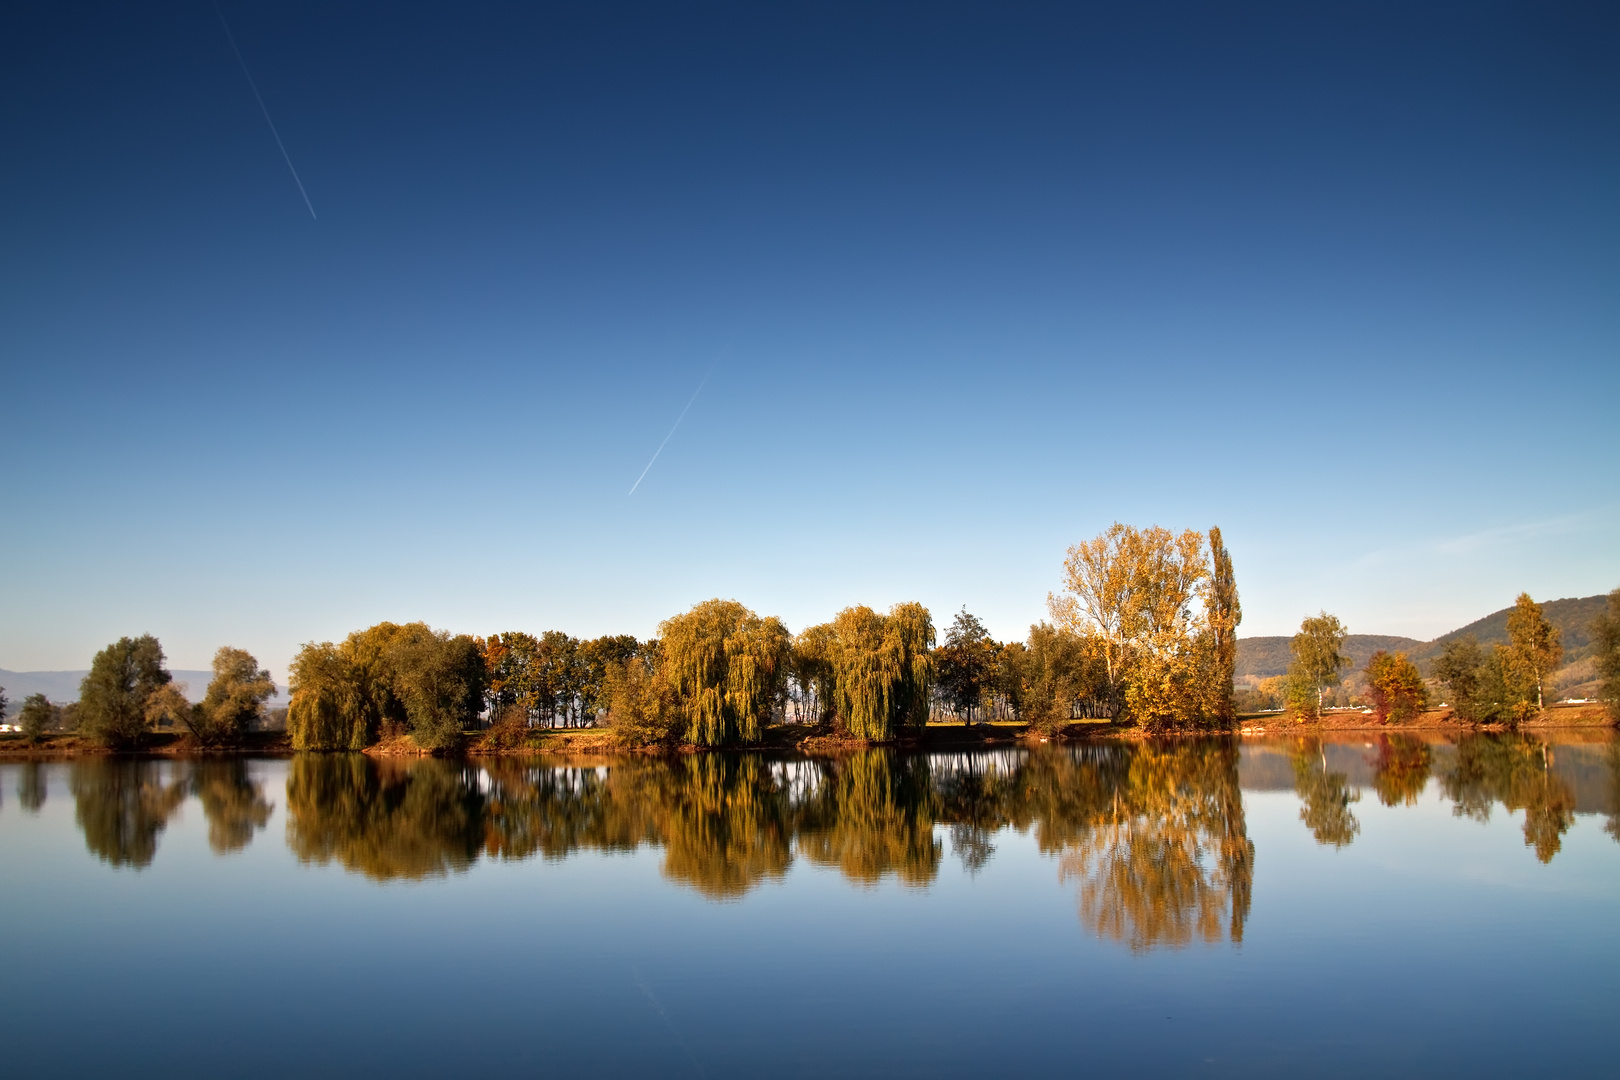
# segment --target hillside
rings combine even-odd
[[[1595,691],[1595,667],[1590,658],[1593,650],[1590,628],[1592,620],[1607,607],[1606,594],[1580,598],[1564,598],[1543,603],[1542,608],[1549,621],[1558,628],[1564,648],[1564,665],[1552,680],[1561,692],[1583,697]],[[1404,637],[1352,634],[1346,640],[1345,651],[1352,661],[1351,672],[1361,669],[1376,650],[1403,651],[1427,672],[1430,661],[1439,656],[1446,642],[1472,634],[1482,645],[1506,644],[1509,606],[1427,642]],[[1240,683],[1285,674],[1289,663],[1289,636],[1239,638],[1235,676]]]
[[[1278,636],[1239,638],[1238,644],[1235,677],[1240,680],[1248,677],[1263,678],[1286,673],[1290,660],[1290,637]],[[1379,635],[1350,635],[1346,641],[1345,651],[1356,668],[1363,667],[1377,650],[1413,652],[1427,647],[1428,643],[1404,637]]]

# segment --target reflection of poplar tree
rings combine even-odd
[[[1561,838],[1574,822],[1574,797],[1567,784],[1551,772],[1551,750],[1545,743],[1517,733],[1502,735],[1475,735],[1461,739],[1453,766],[1439,777],[1443,794],[1454,803],[1454,814],[1488,822],[1493,804],[1500,801],[1509,812],[1525,810],[1524,831],[1526,845],[1534,848],[1540,861],[1548,863],[1561,847]]]
[[[1251,901],[1254,849],[1247,836],[1237,775],[1237,750],[1230,740],[1212,740],[1169,748],[1142,746],[1129,748],[1129,767],[1105,806],[1098,806],[1090,823],[1069,826],[1077,838],[1065,845],[1061,873],[1080,880],[1080,918],[1098,935],[1127,943],[1133,950],[1242,939]]]

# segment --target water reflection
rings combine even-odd
[[[1348,845],[1360,831],[1360,824],[1350,808],[1352,803],[1359,801],[1360,793],[1350,787],[1346,773],[1329,769],[1323,740],[1316,738],[1301,738],[1296,740],[1290,759],[1295,775],[1295,791],[1301,802],[1299,817],[1311,831],[1317,842],[1337,848]]]
[[[249,777],[248,763],[239,759],[172,763],[87,757],[73,763],[68,784],[75,801],[75,818],[90,852],[115,867],[145,868],[156,855],[159,837],[188,797],[197,796],[208,824],[210,848],[218,855],[242,849],[268,822],[272,808],[259,783]],[[43,780],[37,764],[26,766],[19,782],[19,799],[37,808],[45,799]]]
[[[1556,856],[1577,812],[1606,813],[1608,832],[1620,841],[1620,745],[1571,747],[1562,773],[1554,767],[1564,750],[1523,735],[1466,737],[1453,743],[1396,732],[1362,744],[1303,738],[1268,746],[1225,739],[1039,747],[928,755],[873,749],[821,760],[718,753],[616,760],[610,765],[561,765],[554,759],[499,758],[485,764],[310,754],[287,764],[286,845],[302,863],[334,864],[377,881],[409,881],[467,871],[480,860],[564,859],[577,852],[657,849],[664,878],[715,900],[733,900],[785,875],[797,859],[866,888],[888,879],[916,888],[936,882],[949,855],[972,875],[990,866],[1008,831],[1028,835],[1074,890],[1078,918],[1094,933],[1138,950],[1244,938],[1256,857],[1245,820],[1238,764],[1263,788],[1294,790],[1300,819],[1318,843],[1343,848],[1361,831],[1354,807],[1369,786],[1383,808],[1411,807],[1430,789],[1465,817],[1486,821],[1496,806],[1524,814],[1524,840],[1544,863]],[[73,764],[68,778],[87,850],[112,866],[142,868],[152,863],[162,834],[183,802],[198,800],[215,853],[239,852],[269,823],[273,806],[244,760],[166,762],[88,759]],[[45,802],[44,766],[20,765],[15,790],[24,809],[35,813]]]
[[[19,766],[19,774],[17,784],[17,795],[19,803],[23,810],[30,814],[37,814],[46,801],[46,787],[44,766],[38,762],[25,762]]]
[[[412,879],[467,870],[478,859],[563,858],[576,851],[662,850],[664,877],[716,900],[734,899],[785,874],[795,859],[831,869],[863,887],[891,878],[911,887],[934,883],[944,860],[943,832],[964,868],[976,873],[994,857],[995,836],[1004,828],[1033,833],[1041,850],[1056,858],[1060,878],[1075,882],[1080,919],[1098,933],[1138,948],[1241,939],[1252,887],[1254,849],[1246,834],[1233,741],[1211,740],[1167,745],[1117,745],[926,756],[873,749],[829,759],[775,760],[757,755],[703,754],[670,759],[628,759],[606,767],[561,767],[531,759],[497,759],[484,768],[438,760],[378,761],[359,755],[304,755],[291,764],[288,782],[288,843],[301,861],[334,862],[377,880]]]
[[[292,760],[287,783],[287,844],[301,862],[323,864],[333,861],[375,880],[418,879],[470,868],[483,844],[484,797],[476,781],[477,771],[467,765],[433,758],[407,762],[396,759],[377,760],[363,755],[307,755]]]
[[[1510,813],[1522,809],[1525,815],[1523,827],[1526,845],[1534,848],[1540,861],[1548,863],[1561,848],[1562,838],[1574,822],[1575,798],[1570,786],[1552,771],[1554,750],[1545,743],[1521,733],[1465,740],[1458,745],[1454,764],[1441,772],[1438,778],[1444,795],[1454,803],[1454,813],[1483,821],[1489,820],[1493,803],[1500,802]]]

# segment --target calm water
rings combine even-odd
[[[1144,1075],[1613,1075],[1620,986],[1620,760],[1615,743],[1480,737],[1457,743],[1390,738],[1337,743],[1220,741],[919,755],[870,752],[830,762],[715,755],[591,768],[542,759],[471,764],[308,755],[291,761],[113,762],[0,766],[0,1055],[8,1075],[288,1075],[528,1073],[563,1075],[1002,1075],[1018,1071]]]

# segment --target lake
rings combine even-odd
[[[1620,1002],[1620,749],[1607,734],[1570,736],[1124,742],[923,754],[870,750],[828,760],[725,753],[601,763],[541,758],[379,761],[356,755],[305,755],[289,760],[109,760],[0,765],[0,999],[7,1075],[238,1076],[521,1074],[628,1076],[976,1076],[1059,1072],[1161,1076],[1614,1075],[1613,1015]]]

